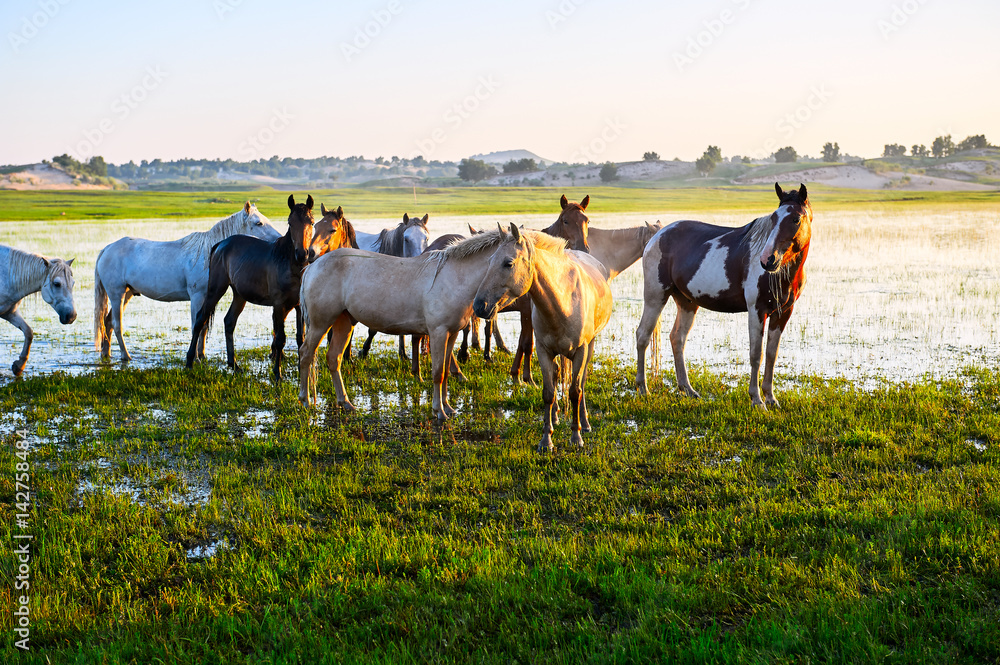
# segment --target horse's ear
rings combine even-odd
[[[520,243],[522,238],[521,233],[519,229],[515,223],[511,223],[510,226],[511,232],[515,241]]]
[[[73,262],[75,261],[75,257],[74,257],[67,262],[67,266],[72,266]]]
[[[309,194],[307,197],[306,205],[306,209],[310,211],[313,209],[314,203],[313,197]]]
[[[251,208],[251,204],[249,200],[248,199],[245,203],[244,208],[244,212],[249,215]]]
[[[469,222],[468,227],[471,235],[476,235],[479,233]]]
[[[289,209],[293,210],[295,205],[294,196],[293,194],[290,194],[287,201]]]
[[[580,203],[581,208],[582,210],[586,210],[586,209],[589,204],[589,195],[587,195]]]
[[[324,217],[328,214],[328,210],[326,209],[325,204],[321,202],[321,213]]]
[[[339,219],[343,219],[344,214],[343,211],[342,206],[338,206],[338,208],[336,212],[336,217]]]
[[[425,214],[421,220],[421,224],[425,226],[426,226],[427,223],[429,218],[429,214],[425,212]]]
[[[564,209],[566,208],[568,204],[568,200],[566,196],[562,195],[560,200],[561,208]]]
[[[783,198],[784,194],[783,190],[781,189],[780,185],[777,181],[775,184],[775,188],[777,196],[778,196],[779,200]]]
[[[802,203],[806,202],[808,198],[808,193],[806,187],[804,183],[800,183],[800,186],[798,194],[799,198]]]
[[[408,213],[404,213],[403,218],[403,222],[404,224],[408,224],[409,222],[409,218]]]
[[[505,238],[507,234],[500,223],[501,222],[497,222],[498,230],[500,234],[501,238]]]

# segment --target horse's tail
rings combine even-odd
[[[110,333],[107,324],[109,309],[109,299],[101,278],[99,266],[101,257],[105,249],[102,249],[97,258],[95,265],[95,285],[94,289],[95,297],[94,320],[94,340],[95,348],[98,353],[102,353],[104,346],[110,344]]]
[[[660,346],[661,324],[662,315],[657,320],[652,332],[649,345],[650,365],[651,374],[655,377],[659,375],[661,370],[660,363]]]

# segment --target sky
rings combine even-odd
[[[802,154],[818,156],[825,142],[837,142],[845,154],[878,157],[886,143],[930,144],[937,135],[951,134],[956,141],[976,133],[1000,143],[1000,52],[995,41],[1000,22],[1000,3],[986,0],[848,0],[801,2],[778,0],[709,0],[697,3],[668,0],[479,0],[363,0],[352,2],[241,0],[4,0],[0,7],[0,164],[33,163],[65,152],[83,160],[97,154],[114,163],[145,159],[385,156],[454,160],[496,150],[526,149],[555,161],[632,161],[653,150],[663,158],[695,159],[711,144],[725,155],[765,156],[788,144]]]

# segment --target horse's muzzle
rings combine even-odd
[[[780,264],[773,254],[772,256],[768,257],[767,261],[761,260],[761,265],[764,270],[768,272],[774,272],[778,269]]]
[[[475,315],[481,319],[492,319],[496,312],[496,305],[495,303],[492,309],[488,308],[485,299],[477,298],[473,304],[473,311]]]
[[[74,311],[68,314],[60,314],[60,323],[65,325],[72,324],[76,320],[77,316],[76,312]]]
[[[295,249],[295,259],[297,263],[305,263],[307,256],[307,252],[303,249]]]

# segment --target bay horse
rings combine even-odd
[[[469,322],[477,289],[502,238],[496,231],[469,238],[442,250],[427,252],[412,258],[402,258],[349,249],[337,249],[319,258],[303,276],[300,299],[306,331],[299,355],[300,382],[299,399],[305,405],[316,399],[315,380],[312,371],[316,350],[323,337],[332,329],[333,335],[326,352],[327,365],[332,376],[338,404],[347,411],[355,410],[346,393],[340,370],[344,352],[356,322],[392,334],[420,334],[429,336],[433,370],[432,410],[440,423],[456,413],[448,402],[446,367],[459,333]]]
[[[554,223],[541,231],[550,235],[566,239],[570,249],[589,253],[590,249],[588,242],[589,232],[589,219],[585,213],[590,201],[588,194],[578,203],[569,201],[563,194],[560,200],[561,210],[560,215]],[[523,383],[535,386],[530,370],[530,360],[533,348],[533,336],[531,306],[531,299],[525,295],[504,308],[500,312],[517,312],[520,317],[521,328],[516,350],[512,363],[510,374],[515,385]]]
[[[192,233],[178,240],[164,242],[130,237],[124,237],[104,247],[99,254],[95,266],[95,306],[94,323],[95,347],[103,359],[110,359],[110,342],[112,329],[117,339],[123,363],[130,361],[131,357],[123,338],[122,316],[126,305],[132,297],[141,295],[161,302],[190,301],[192,328],[205,299],[209,269],[209,257],[212,247],[224,239],[237,234],[249,235],[269,242],[277,240],[282,235],[254,205],[247,200],[242,209],[218,222],[206,231]],[[203,359],[206,329],[198,344],[198,357]]]
[[[427,250],[429,238],[427,227],[429,215],[425,214],[422,218],[411,217],[405,212],[401,223],[391,229],[385,229],[372,234],[357,231],[358,248],[387,255],[408,258],[418,256]],[[367,337],[359,354],[359,358],[366,358],[377,331],[369,329]],[[405,349],[404,336],[399,336],[399,355],[401,359],[408,360]]]
[[[309,195],[305,204],[296,204],[291,194],[287,201],[290,212],[288,219],[289,228],[285,235],[271,243],[245,235],[232,236],[213,246],[209,263],[209,276],[205,299],[192,330],[192,340],[187,354],[186,367],[191,368],[196,357],[198,343],[219,301],[228,289],[232,288],[233,296],[232,303],[224,319],[227,350],[227,366],[240,373],[235,360],[233,335],[237,321],[247,302],[273,308],[272,318],[274,329],[274,336],[271,347],[271,358],[274,363],[274,379],[279,380],[285,340],[284,322],[289,312],[298,309],[299,290],[303,271],[307,265],[313,230],[313,198]],[[296,336],[300,344],[302,331],[300,326]]]
[[[557,358],[568,358],[572,363],[569,392],[573,412],[570,445],[583,446],[582,432],[591,431],[586,403],[585,387],[589,365],[593,357],[596,336],[609,320],[612,309],[612,293],[607,281],[609,273],[606,268],[589,254],[566,249],[566,241],[539,232],[521,231],[511,223],[509,236],[500,228],[503,241],[491,258],[489,267],[475,295],[474,312],[482,318],[492,318],[507,302],[528,295],[532,304],[532,323],[537,339],[538,362],[543,376],[543,427],[538,452],[554,450],[551,436],[556,412],[555,393]]]
[[[23,333],[24,339],[20,357],[10,366],[15,377],[20,377],[28,360],[34,332],[17,310],[22,299],[33,293],[40,292],[43,300],[57,313],[61,324],[67,325],[73,323],[77,317],[73,295],[74,279],[71,267],[74,259],[67,261],[57,258],[52,258],[6,246],[0,244],[0,317],[9,322]]]
[[[645,352],[667,299],[672,296],[677,306],[678,315],[670,335],[678,386],[687,396],[700,397],[688,380],[684,358],[684,346],[699,307],[726,313],[748,312],[750,371],[749,394],[753,405],[763,408],[767,405],[780,406],[772,391],[773,370],[781,336],[805,283],[804,267],[809,248],[813,215],[805,184],[800,184],[799,190],[785,191],[775,182],[779,206],[775,211],[738,228],[717,226],[695,221],[677,221],[663,228],[648,244],[643,255],[644,283],[644,310],[636,333],[637,353],[636,387],[640,394],[648,394],[645,376]],[[768,331],[762,402],[758,383],[765,323]]]

